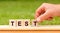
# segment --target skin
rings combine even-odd
[[[39,7],[38,8],[35,13],[35,18],[38,22],[42,22],[44,20],[49,20],[53,19],[54,16],[60,16],[60,5],[58,4],[52,4],[48,3],[44,3]]]

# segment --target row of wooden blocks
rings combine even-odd
[[[18,27],[25,26],[38,26],[38,22],[36,20],[32,19],[33,20],[27,19],[10,19],[9,22],[9,26],[15,27],[20,26]]]

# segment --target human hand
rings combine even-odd
[[[35,19],[39,22],[43,21],[44,20],[50,20],[55,16],[60,16],[60,5],[56,4],[43,3],[36,11],[35,15]]]

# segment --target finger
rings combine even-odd
[[[44,9],[44,7],[42,6],[38,8],[35,13],[35,18],[39,17],[39,16],[45,12]]]
[[[50,17],[45,20],[52,20],[53,18],[54,17]]]
[[[43,15],[39,16],[36,20],[39,22],[40,22],[46,19],[51,16],[49,12],[45,12]]]

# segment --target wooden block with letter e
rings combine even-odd
[[[19,27],[23,26],[23,19],[17,19],[17,27]]]

